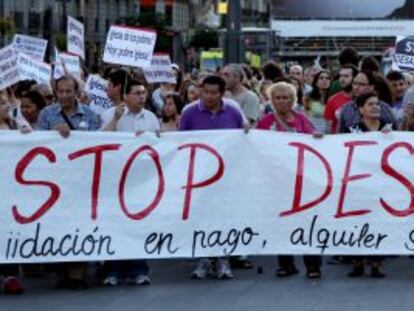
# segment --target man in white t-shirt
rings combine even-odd
[[[160,128],[159,122],[156,116],[150,111],[144,108],[147,96],[147,91],[145,85],[141,82],[136,80],[132,80],[127,83],[125,90],[125,93],[123,97],[123,103],[115,107],[110,108],[107,113],[109,122],[103,126],[103,130],[107,131],[130,132],[141,133],[147,131],[154,132],[158,132]]]
[[[138,134],[148,131],[153,132],[158,132],[160,128],[159,121],[153,113],[143,108],[147,98],[147,90],[143,82],[136,80],[129,80],[125,87],[125,92],[123,96],[123,102],[116,107],[113,107],[108,110],[108,115],[110,115],[110,121],[103,127],[103,131],[132,132]],[[107,271],[104,279],[103,284],[109,286],[115,286],[119,284],[120,278],[125,278],[128,283],[139,285],[150,284],[149,273],[149,268],[145,260],[130,260],[128,261],[112,261],[106,263]]]

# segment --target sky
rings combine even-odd
[[[401,6],[405,3],[405,0],[272,0],[273,12],[287,12],[284,14],[275,14],[278,15],[293,15],[299,17],[321,17],[326,18],[337,17],[352,18],[350,17],[359,18],[365,17],[368,18],[375,18],[384,17],[391,13],[395,9]]]

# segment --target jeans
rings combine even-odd
[[[141,275],[149,275],[149,267],[146,260],[126,260],[124,261],[111,261],[105,262],[106,277],[129,278],[133,279]]]

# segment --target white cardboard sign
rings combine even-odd
[[[85,51],[84,30],[84,24],[75,19],[68,15],[67,24],[67,51],[74,54],[78,55],[83,59],[85,59]]]
[[[27,54],[36,59],[43,62],[45,55],[48,41],[43,39],[38,38],[19,34],[15,34],[13,41],[13,44],[16,52],[21,53]]]
[[[99,113],[111,107],[112,103],[108,97],[106,91],[108,85],[108,81],[102,78],[98,75],[89,75],[85,87],[85,91],[88,95],[92,102],[91,102],[90,106],[92,110]]]
[[[12,44],[11,44],[1,49],[0,50],[0,90],[4,89],[16,83],[21,80],[17,58],[17,53],[16,53]]]
[[[64,64],[66,69],[67,73],[79,79],[81,78],[81,69],[79,57],[78,55],[74,55],[67,53],[57,53],[57,60],[55,64],[54,72],[53,77],[54,75],[54,79],[58,79],[62,76],[65,75],[65,71],[63,66],[62,63]]]
[[[18,59],[18,63],[20,75],[22,80],[27,79],[32,79],[39,83],[45,83],[50,85],[51,75],[52,72],[51,67],[49,64],[36,60],[29,56],[19,52]]]
[[[176,84],[176,78],[173,72],[171,65],[171,60],[169,54],[154,54],[151,62],[151,66],[144,68],[143,69],[146,79],[148,83],[171,83]]]
[[[125,26],[111,26],[111,27],[108,33],[105,47],[103,60],[108,63],[118,64],[136,67],[146,67],[150,66],[156,40],[156,33],[155,31],[129,27]]]

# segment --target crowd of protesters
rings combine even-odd
[[[346,47],[339,55],[339,67],[335,70],[328,70],[314,65],[306,68],[297,62],[284,71],[275,62],[268,62],[260,70],[239,64],[229,64],[213,72],[207,71],[183,73],[177,65],[171,66],[178,82],[149,85],[140,70],[116,66],[107,66],[100,74],[108,83],[107,91],[112,107],[104,109],[89,99],[84,89],[84,82],[67,74],[51,82],[51,86],[30,81],[22,81],[0,92],[0,130],[19,130],[27,136],[34,131],[48,130],[57,131],[65,138],[74,130],[91,131],[114,131],[140,133],[149,131],[161,136],[167,131],[188,131],[212,129],[244,129],[248,135],[249,129],[303,133],[322,140],[324,135],[378,131],[386,133],[393,130],[414,131],[414,76],[409,72],[390,71],[384,76],[376,59],[371,57],[360,58],[356,50]],[[23,292],[23,288],[18,275],[34,272],[57,273],[58,287],[69,288],[83,288],[91,285],[86,272],[91,264],[83,263],[64,263],[51,266],[15,265],[0,265],[0,272],[4,292],[12,294]],[[139,285],[149,284],[149,262],[142,260],[112,261],[94,265],[99,268],[96,276],[104,286],[115,286],[124,282]],[[214,275],[220,279],[233,279],[233,268],[252,268],[252,264],[247,257],[200,258],[192,273],[192,278],[201,279]],[[381,278],[385,276],[381,269],[382,257],[335,257],[330,260],[354,263],[348,277],[357,277],[364,274],[366,260],[371,266],[370,275],[375,278]],[[293,256],[278,256],[277,277],[287,277],[298,273]],[[318,278],[322,276],[322,258],[318,256],[304,256],[307,278]]]

